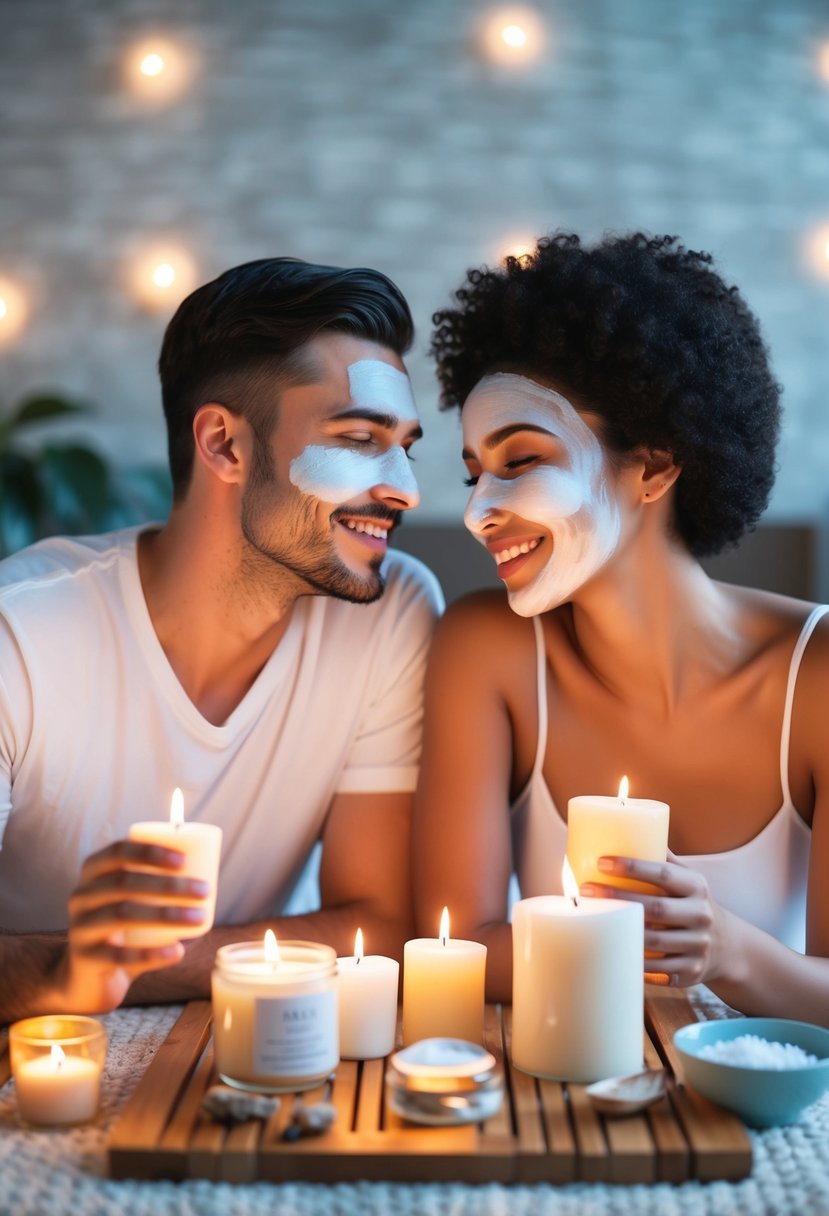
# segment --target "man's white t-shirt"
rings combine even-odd
[[[144,599],[136,559],[137,528],[95,537],[43,541],[0,564],[0,929],[29,932],[65,929],[68,901],[86,856],[126,835],[133,821],[168,818],[173,788],[182,788],[186,819],[220,825],[224,833],[216,921],[235,923],[283,913],[320,833],[332,799],[338,793],[413,791],[419,763],[423,676],[428,644],[443,599],[432,573],[410,556],[390,550],[384,564],[386,591],[373,605],[352,604],[321,595],[296,601],[287,631],[246,696],[221,727],[207,722],[182,689],[157,638]]]

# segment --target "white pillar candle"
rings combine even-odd
[[[218,826],[184,821],[182,790],[176,788],[171,799],[170,817],[169,821],[147,821],[134,823],[129,830],[128,839],[175,849],[185,854],[185,862],[177,874],[184,877],[200,879],[208,883],[210,891],[201,904],[192,905],[192,901],[171,897],[164,902],[170,905],[186,905],[203,907],[205,920],[199,925],[172,924],[169,928],[158,927],[134,928],[125,933],[125,940],[129,945],[144,946],[164,945],[181,939],[199,936],[209,931],[214,921],[222,838],[222,831]]]
[[[448,910],[444,907],[438,939],[412,939],[404,945],[403,988],[403,1041],[406,1046],[421,1039],[436,1037],[456,1038],[482,1044],[484,1018],[486,947],[481,943],[449,938]]]
[[[336,974],[336,956],[333,948],[317,943],[296,941],[277,944],[274,934],[268,929],[264,943],[248,942],[235,943],[218,949],[212,979],[212,1000],[216,1070],[224,1081],[240,1088],[264,1092],[278,1092],[309,1089],[323,1082],[339,1062]]]
[[[68,1015],[64,1016],[30,1018],[12,1025],[9,1032],[11,1067],[14,1078],[18,1111],[22,1120],[32,1125],[47,1126],[71,1125],[86,1122],[94,1117],[99,1107],[102,1069],[106,1053],[106,1032],[100,1023],[91,1018]]]
[[[597,882],[650,893],[655,889],[650,885],[604,873],[597,869],[597,859],[604,855],[626,856],[642,860],[664,861],[667,855],[669,820],[669,804],[660,801],[628,797],[628,779],[624,777],[620,784],[618,796],[579,796],[569,799],[568,807],[567,857],[578,884]]]
[[[359,928],[355,940],[355,956],[337,958],[340,1055],[347,1059],[367,1059],[384,1057],[392,1051],[395,1044],[398,998],[399,965],[396,960],[384,956],[364,955],[362,932]]]
[[[518,1069],[540,1077],[586,1083],[639,1071],[643,1066],[643,1022],[644,988],[643,968],[644,916],[641,904],[619,900],[577,899],[575,882],[565,860],[563,879],[565,896],[541,896],[518,901],[513,908],[513,980],[512,1061]]]

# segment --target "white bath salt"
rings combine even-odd
[[[700,1058],[742,1067],[762,1069],[783,1070],[798,1068],[819,1063],[818,1057],[793,1044],[766,1040],[754,1034],[745,1034],[730,1040],[720,1040],[712,1044],[704,1046],[698,1053]]]

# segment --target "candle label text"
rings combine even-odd
[[[254,1073],[263,1076],[302,1076],[334,1069],[339,1059],[338,1025],[336,991],[330,989],[294,997],[256,998],[252,1052]]]

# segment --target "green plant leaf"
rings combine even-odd
[[[41,535],[40,528],[44,510],[44,497],[39,481],[36,462],[18,453],[0,453],[0,555],[4,556],[31,543]]]
[[[95,528],[103,521],[110,502],[111,487],[108,466],[99,454],[81,445],[56,445],[44,445],[39,454],[41,482],[48,499],[48,511],[57,528]]]
[[[8,420],[12,430],[35,423],[73,415],[91,413],[91,406],[84,402],[71,400],[57,395],[42,394],[26,397]]]

